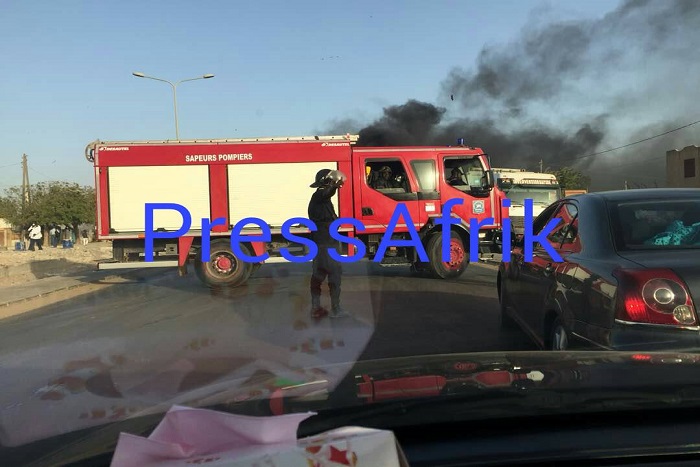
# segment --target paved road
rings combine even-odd
[[[125,280],[55,303],[32,302],[35,310],[0,320],[0,444],[13,445],[114,420],[160,403],[213,402],[235,400],[255,387],[273,375],[286,381],[318,381],[319,375],[335,384],[347,374],[353,361],[414,355],[464,352],[528,350],[535,347],[519,331],[502,332],[498,327],[495,267],[475,264],[458,280],[444,281],[411,276],[406,268],[380,268],[368,262],[345,265],[343,292],[344,306],[354,314],[354,318],[310,320],[308,295],[309,265],[281,264],[263,266],[247,286],[225,291],[212,291],[198,282],[194,274],[182,278],[171,272],[132,281]],[[19,430],[2,430],[9,426],[22,426]],[[42,420],[28,425],[26,420]]]
[[[286,316],[307,321],[309,265],[271,264],[260,269],[247,286],[223,292],[212,291],[202,285],[191,272],[187,277],[179,277],[173,272],[138,280],[115,280],[115,285],[45,306],[42,299],[23,305],[24,309],[31,307],[33,311],[0,321],[0,354],[50,341],[67,342],[88,338],[128,336],[131,332],[148,328],[154,331],[176,328],[175,335],[186,329],[216,326],[226,314],[247,320],[252,325]],[[495,287],[496,266],[472,263],[461,278],[447,281],[412,276],[404,267],[383,268],[367,263],[344,265],[343,303],[347,310],[357,315],[359,321],[373,328],[373,334],[362,354],[363,359],[383,358],[407,355],[502,350],[520,350],[533,348],[526,338],[518,331],[504,332],[498,328],[498,305]],[[327,290],[324,290],[324,305],[328,305]],[[167,327],[158,323],[172,322]]]

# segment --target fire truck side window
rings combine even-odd
[[[401,161],[397,159],[391,160],[384,159],[380,160],[370,160],[366,161],[366,167],[369,173],[367,180],[368,185],[372,188],[382,193],[388,194],[397,193],[406,193],[410,192],[410,188],[406,171]]]
[[[435,161],[431,160],[413,160],[411,164],[422,192],[432,192],[437,190],[436,182],[436,172]]]
[[[474,157],[446,157],[444,160],[444,178],[448,184],[461,191],[468,192],[474,189],[478,190],[483,188],[484,170],[478,158]]]

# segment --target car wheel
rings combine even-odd
[[[505,289],[506,289],[504,281],[501,282],[499,297],[500,307],[499,320],[500,318],[500,327],[506,329],[512,329],[517,327],[517,323],[511,316],[508,312],[507,309],[509,303],[507,297]]]
[[[569,350],[569,338],[568,333],[560,318],[556,318],[552,324],[550,333],[549,342],[549,346],[551,350],[558,351]]]

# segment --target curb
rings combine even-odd
[[[100,285],[92,281],[86,281],[80,283],[58,288],[42,293],[28,297],[2,302],[0,302],[0,308],[4,308],[21,303],[25,303],[37,299],[46,297],[56,293],[77,289],[91,285]],[[101,281],[112,279],[128,277],[146,272],[142,270],[133,270],[120,273],[110,273],[100,277],[96,277],[96,280]],[[147,271],[153,273],[150,275],[156,275],[165,271],[161,270],[159,271]],[[96,269],[95,272],[99,272]]]
[[[40,271],[32,271],[33,267],[27,264],[8,267],[4,266],[0,267],[0,279],[8,279],[19,278],[23,276],[28,277],[28,280],[34,281],[63,275],[60,273],[81,274],[85,274],[95,270],[89,264],[74,266],[70,269],[66,269],[65,264],[55,264],[49,267],[44,268]]]
[[[89,281],[84,283],[76,284],[69,286],[59,288],[40,294],[5,302],[0,302],[0,308],[12,306],[21,303],[25,303],[37,299],[46,297],[59,292],[66,291],[83,287],[91,284]]]

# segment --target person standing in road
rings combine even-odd
[[[329,230],[331,223],[338,218],[331,200],[347,178],[338,170],[322,169],[316,175],[315,182],[309,186],[317,189],[312,196],[308,206],[308,218],[316,224],[317,230],[312,233],[312,238],[318,247],[318,252],[313,261],[313,268],[310,286],[312,305],[311,313],[314,318],[320,318],[328,315],[328,311],[321,306],[321,286],[327,277],[331,301],[331,318],[337,318],[349,315],[340,307],[340,299],[342,268],[341,264],[332,258],[328,252],[328,247],[334,247],[339,251],[339,242],[331,237]]]
[[[35,250],[34,246],[37,245],[39,250],[43,250],[42,245],[43,241],[42,237],[43,237],[42,233],[41,226],[33,222],[29,229],[28,234],[30,239],[30,243],[29,250],[34,251]]]
[[[81,232],[81,237],[83,246],[84,245],[88,245],[89,241],[88,236],[88,231],[85,229],[84,228]]]

